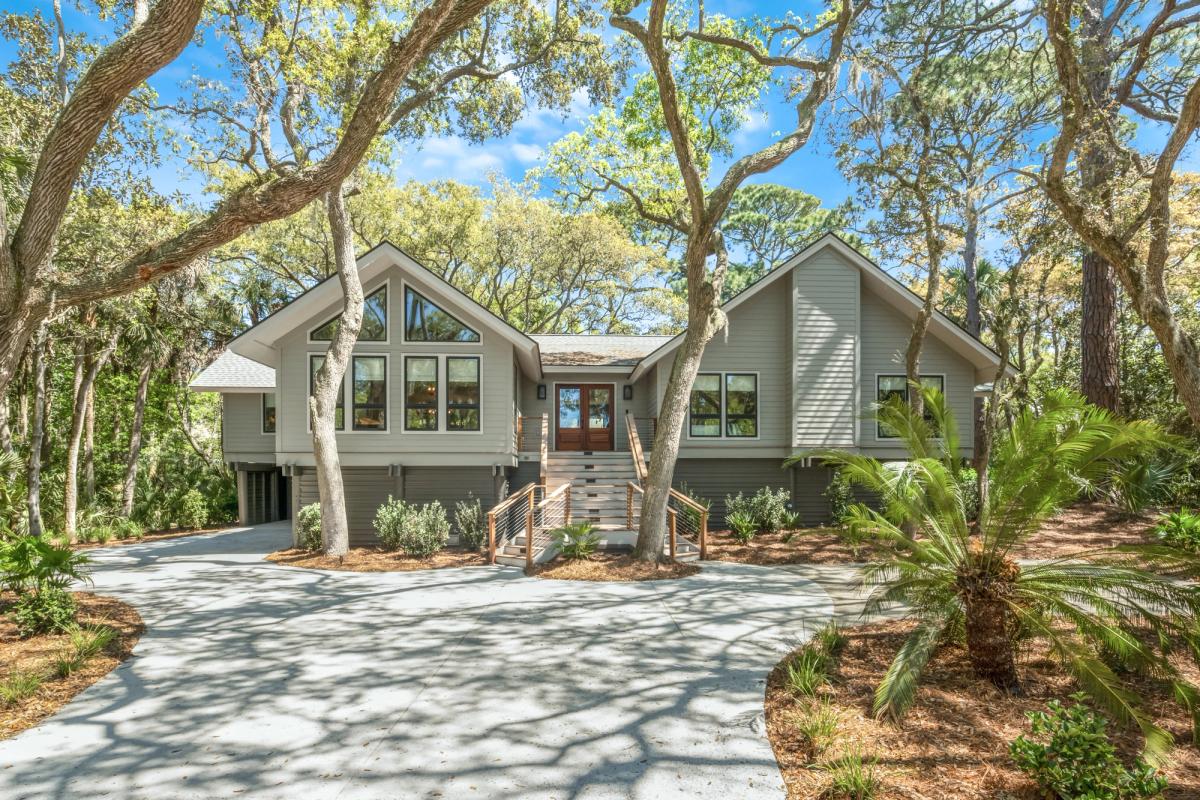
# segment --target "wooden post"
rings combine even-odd
[[[488,556],[489,564],[494,565],[496,560],[496,542],[495,538],[496,530],[495,512],[488,512],[487,516],[488,528]]]
[[[517,416],[516,419],[515,430],[516,448],[519,452],[524,450],[523,427],[523,416]]]
[[[572,485],[568,483],[566,489],[565,496],[564,521],[564,525],[568,525],[571,523],[572,503]]]
[[[709,511],[706,509],[701,512],[700,519],[700,560],[706,560],[707,546],[708,518]]]
[[[668,508],[669,537],[669,557],[673,562],[676,557],[676,539],[677,513],[675,509]]]
[[[632,485],[628,481],[626,486],[627,492],[627,529],[632,531],[633,513],[633,496],[634,490]]]
[[[549,434],[549,413],[543,413],[541,424],[541,437],[539,449],[540,467],[540,482],[545,485],[547,477],[549,444],[548,438]]]
[[[526,570],[531,571],[533,566],[534,526],[534,521],[535,491],[531,491],[529,494],[528,508],[526,520]]]

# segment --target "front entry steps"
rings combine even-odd
[[[610,528],[599,528],[600,541],[597,549],[615,551],[631,551],[637,539],[637,530]],[[513,538],[512,543],[507,545],[496,553],[496,563],[524,568],[526,564],[525,549],[525,535],[521,534]],[[698,561],[700,556],[699,546],[683,539],[677,539],[676,548],[676,561]],[[538,564],[548,562],[558,555],[558,547],[551,541],[544,547],[535,551],[533,561]],[[664,554],[669,554],[669,544],[664,544]]]
[[[620,531],[629,529],[626,483],[638,480],[630,453],[617,451],[601,452],[572,452],[556,451],[548,455],[546,467],[547,490],[552,491],[564,483],[572,483],[572,521],[589,521],[602,531]]]

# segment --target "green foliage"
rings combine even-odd
[[[736,540],[743,544],[748,543],[758,531],[758,525],[747,510],[738,510],[727,514],[726,519]]]
[[[445,546],[449,538],[450,525],[444,509],[437,500],[418,508],[401,500],[395,500],[389,496],[388,501],[379,507],[374,520],[374,526],[385,550],[402,550],[409,555],[418,558],[428,558]]]
[[[1046,738],[1044,742],[1020,736],[1010,744],[1010,752],[1018,767],[1036,781],[1046,795],[1061,798],[1088,798],[1092,800],[1138,800],[1160,796],[1167,787],[1167,779],[1139,758],[1129,769],[1120,761],[1106,733],[1106,721],[1081,703],[1086,696],[1081,693],[1071,696],[1075,703],[1067,708],[1056,700],[1049,701],[1046,712],[1029,712],[1032,736]]]
[[[939,391],[926,389],[924,402],[932,424],[898,398],[881,405],[878,421],[897,432],[910,457],[908,461],[885,463],[858,454],[827,451],[815,454],[882,499],[883,513],[856,504],[848,512],[848,529],[891,545],[867,570],[866,579],[875,588],[865,607],[868,615],[897,602],[906,604],[919,622],[878,686],[874,707],[878,715],[899,716],[912,704],[923,671],[939,645],[956,630],[967,630],[968,653],[980,676],[1009,689],[1017,679],[1014,640],[970,636],[973,627],[996,623],[1042,641],[1088,694],[1119,722],[1137,724],[1145,735],[1148,754],[1162,754],[1171,739],[1141,707],[1136,694],[1105,664],[1101,654],[1107,650],[1137,671],[1157,674],[1169,682],[1181,703],[1195,714],[1200,696],[1171,663],[1167,648],[1173,640],[1196,649],[1200,594],[1194,585],[1165,578],[1155,572],[1195,568],[1191,554],[1159,546],[1091,551],[1030,565],[1018,564],[1012,554],[1050,517],[1077,498],[1081,486],[1096,485],[1120,460],[1172,443],[1159,427],[1147,422],[1125,422],[1067,392],[1050,392],[1038,407],[1025,406],[994,442],[988,501],[979,513],[977,538],[972,536],[960,480],[958,426]],[[1155,634],[1150,637],[1136,635],[1143,626]]]
[[[35,694],[44,682],[43,676],[38,672],[31,670],[14,670],[0,681],[0,707],[12,707]]]
[[[841,654],[848,642],[848,637],[836,622],[830,622],[815,633],[813,642],[822,652],[834,659]]]
[[[552,539],[558,547],[560,554],[568,560],[586,560],[594,553],[598,546],[600,538],[599,534],[595,532],[592,523],[587,521],[581,521],[558,528],[551,533]]]
[[[18,630],[19,635],[24,637],[69,631],[74,623],[77,612],[77,605],[73,595],[63,589],[51,586],[45,586],[36,590],[20,595],[9,611]]]
[[[865,760],[860,752],[853,752],[827,762],[818,764],[817,768],[828,774],[829,783],[821,797],[842,800],[872,800],[880,789],[881,783],[876,771],[877,759]]]
[[[298,532],[299,546],[303,549],[311,551],[320,551],[323,547],[321,524],[321,515],[320,502],[305,505],[299,509],[296,520],[296,524]]]
[[[90,660],[107,648],[117,637],[117,631],[113,628],[103,625],[91,625],[85,626],[73,625],[67,630],[69,641],[64,649],[55,658],[55,672],[60,677],[67,677],[84,666]]]
[[[776,532],[782,529],[789,517],[790,492],[784,489],[774,490],[764,486],[748,499],[741,491],[735,496],[726,496],[726,519],[736,516],[752,519],[756,531]]]
[[[139,523],[131,519],[123,518],[119,518],[114,523],[114,528],[117,540],[140,539],[144,538],[145,532],[143,526]]]
[[[793,723],[797,731],[806,741],[813,757],[819,756],[831,747],[836,739],[838,725],[840,720],[838,711],[826,697],[818,701],[810,703],[793,717]]]
[[[785,684],[791,693],[798,696],[814,696],[817,690],[828,682],[827,670],[830,663],[830,656],[819,645],[811,644],[800,650],[785,666]]]
[[[1136,514],[1155,504],[1167,502],[1183,467],[1179,461],[1152,452],[1135,454],[1116,463],[1104,484],[1104,490],[1111,500],[1129,514]]]
[[[207,503],[204,496],[196,489],[191,489],[182,498],[178,515],[178,521],[181,526],[188,529],[201,529],[207,524],[209,517]]]
[[[979,491],[977,471],[971,467],[965,467],[958,472],[959,489],[964,505],[964,512],[969,520],[975,520],[979,512]]]
[[[840,525],[846,516],[850,505],[853,501],[853,486],[849,478],[841,470],[835,470],[829,485],[823,493],[830,506],[830,515],[832,522],[836,525]]]
[[[1154,533],[1169,545],[1187,550],[1194,553],[1200,551],[1200,515],[1185,508],[1175,512],[1171,512],[1160,516],[1154,528]]]
[[[481,501],[477,498],[472,498],[465,501],[458,501],[455,506],[455,525],[458,531],[460,545],[468,550],[477,551],[481,548],[486,534],[486,518],[482,508]]]
[[[684,527],[688,530],[699,531],[702,513],[688,505],[679,504],[678,509]],[[711,510],[712,500],[699,494],[684,481],[677,486],[676,490],[707,510]]]
[[[0,585],[18,594],[43,588],[64,589],[73,583],[90,581],[88,566],[91,560],[85,553],[73,551],[70,547],[56,545],[46,539],[30,536],[24,536],[16,539],[0,542]]]

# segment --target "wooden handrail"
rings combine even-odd
[[[545,486],[547,474],[548,448],[549,429],[549,417],[548,413],[543,413],[542,418],[540,443],[539,452],[540,476],[541,483]]]
[[[635,472],[639,483],[643,482],[647,475],[643,449],[636,426],[636,420],[628,409],[625,411],[627,435],[631,456],[634,462]]]
[[[535,490],[538,484],[532,482],[527,484],[516,492],[511,494],[491,509],[488,514],[496,514],[505,510],[519,499]]]
[[[545,496],[541,502],[536,505],[540,508],[553,500],[556,500],[558,496],[565,493],[569,493],[571,486],[570,482],[566,482],[549,494]]]

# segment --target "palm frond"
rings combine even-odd
[[[946,620],[939,623],[925,623],[918,626],[909,636],[896,655],[875,692],[872,711],[876,717],[888,717],[894,720],[899,719],[915,701],[916,689],[919,684],[921,673],[936,650],[945,630],[954,620]]]

